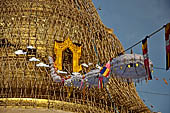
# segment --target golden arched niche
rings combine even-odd
[[[78,72],[82,70],[81,64],[80,66],[79,64],[79,60],[81,56],[81,45],[80,47],[73,44],[71,40],[69,39],[71,38],[67,38],[64,42],[59,42],[55,41],[55,45],[54,50],[56,57],[56,59],[54,65],[58,70],[62,70],[62,64],[63,66],[62,62],[63,58],[62,60],[62,55],[63,51],[66,51],[64,50],[68,48],[72,51],[73,55],[73,72]]]

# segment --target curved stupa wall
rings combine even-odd
[[[111,57],[116,57],[119,52],[123,51],[123,47],[117,37],[106,28],[101,21],[91,0],[1,0],[0,3],[0,67],[0,83],[0,98],[31,98],[55,100],[74,102],[77,102],[76,97],[78,100],[79,104],[88,104],[83,100],[87,100],[91,101],[90,106],[98,106],[99,108],[106,104],[112,108],[111,106],[113,102],[109,98],[105,89],[100,90],[93,88],[84,92],[75,88],[73,92],[75,93],[70,100],[66,98],[67,92],[67,88],[56,83],[52,79],[50,75],[50,68],[36,67],[36,62],[30,62],[28,58],[35,57],[49,65],[48,56],[52,56],[55,60],[54,45],[54,41],[63,42],[69,37],[74,44],[81,46],[81,56],[78,64],[85,63],[93,63],[93,65],[88,68],[83,68],[81,72],[86,72],[94,68],[97,63],[106,63]],[[130,84],[124,83],[115,78],[111,78],[108,86],[113,100],[118,110],[126,111],[149,111],[137,95],[134,85]],[[21,50],[28,53],[25,55],[16,55],[14,51]],[[34,51],[29,51],[26,47],[31,46],[35,47]],[[95,45],[98,53],[98,57],[96,56],[95,49]],[[85,99],[82,99],[82,95],[86,95]],[[100,102],[101,106],[95,104]],[[93,99],[89,96],[96,97]],[[103,107],[109,111],[107,107]],[[120,109],[124,107],[124,110]]]

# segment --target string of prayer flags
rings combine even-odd
[[[170,67],[170,23],[168,23],[165,28],[165,34],[166,48],[166,69],[167,71]]]
[[[146,73],[148,76],[148,80],[152,80],[151,71],[150,72],[149,61],[148,52],[147,43],[147,39],[146,37],[143,41],[142,39],[142,47],[144,59],[144,64],[146,72]]]

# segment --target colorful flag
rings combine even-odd
[[[131,54],[133,54],[133,50],[131,48]]]
[[[168,83],[166,79],[164,77],[163,79],[166,85],[168,85]]]
[[[101,69],[100,72],[104,77],[108,77],[110,72],[110,60],[106,65],[106,66]]]
[[[99,76],[98,83],[98,88],[103,88],[103,77],[101,76]]]
[[[64,86],[65,78],[63,76],[61,80],[61,85]]]
[[[168,23],[165,28],[165,34],[166,48],[166,69],[167,71],[170,67],[170,23]]]
[[[68,88],[70,87],[67,87],[67,93],[68,91],[67,95],[67,98],[70,98],[71,94],[73,90],[73,85],[72,87]]]
[[[155,76],[154,75],[155,80],[159,80],[159,78]]]
[[[83,101],[85,101],[86,89],[86,85],[84,85],[82,93],[83,93]]]
[[[155,106],[151,105],[150,104],[151,108],[155,108],[153,107]]]
[[[85,75],[82,76],[82,77],[80,89],[82,88],[85,77]]]
[[[144,63],[146,72],[148,76],[148,80],[152,80],[151,72],[149,66],[149,61],[148,52],[147,43],[147,39],[146,37],[143,41],[142,39],[142,47],[144,59]]]

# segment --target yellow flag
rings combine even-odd
[[[73,90],[73,85],[72,87],[68,88],[70,87],[67,87],[68,95],[67,93],[67,98],[70,98],[71,94]]]

